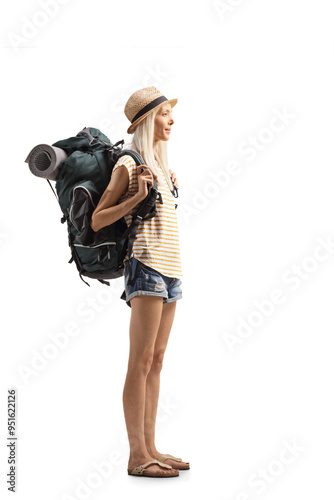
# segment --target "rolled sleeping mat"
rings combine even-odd
[[[56,180],[56,177],[61,166],[68,156],[66,152],[63,149],[45,144],[41,144],[34,147],[31,151],[24,162],[28,163],[30,171],[36,176],[52,180]]]

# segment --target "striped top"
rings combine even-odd
[[[181,266],[177,215],[175,207],[174,198],[170,190],[163,171],[159,165],[157,165],[164,181],[162,185],[157,182],[158,191],[161,193],[163,204],[161,204],[158,197],[156,204],[156,215],[150,219],[139,223],[134,242],[131,257],[133,256],[146,265],[169,277],[183,278]],[[118,160],[113,169],[113,173],[120,165],[125,165],[128,171],[129,177],[129,183],[128,190],[120,196],[118,205],[138,192],[138,187],[137,168],[136,163],[130,155],[123,155]],[[129,227],[132,220],[132,214],[138,209],[138,205],[123,217]],[[128,260],[128,250],[124,260],[124,262]]]

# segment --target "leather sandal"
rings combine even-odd
[[[169,454],[161,454],[159,455],[159,459],[161,462],[165,462],[167,459],[171,459],[174,460],[178,462],[182,462],[182,459],[180,458],[175,457]],[[172,466],[174,469],[185,470],[189,470],[190,468],[189,463],[186,467],[174,465]],[[168,465],[167,463],[166,465]]]
[[[170,474],[170,475],[158,473],[151,473],[148,471],[146,471],[147,467],[152,464],[157,464],[162,467],[169,469],[173,469],[173,467],[167,464],[162,463],[158,460],[152,460],[136,467],[131,471],[130,469],[127,469],[129,475],[141,476],[152,477],[176,477],[180,476],[178,470],[174,469],[175,470],[175,474]]]

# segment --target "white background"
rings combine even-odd
[[[3,6],[2,26],[1,213],[0,237],[1,283],[1,317],[0,480],[1,496],[12,498],[7,491],[7,389],[17,389],[17,499],[55,499],[158,498],[204,497],[216,500],[292,499],[330,498],[333,494],[333,291],[334,274],[333,181],[333,10],[329,0],[163,1],[148,0],[119,2],[75,0],[48,2],[16,0]],[[189,461],[192,468],[171,481],[130,478],[126,471],[129,453],[122,400],[128,358],[130,309],[121,299],[123,277],[106,286],[90,280],[90,288],[80,280],[74,263],[68,264],[70,256],[65,225],[60,224],[61,211],[46,181],[32,175],[24,161],[35,144],[51,143],[75,135],[86,125],[101,129],[113,142],[131,139],[126,133],[129,123],[123,111],[126,100],[135,90],[154,84],[166,97],[180,99],[173,111],[175,122],[169,142],[169,165],[179,178],[178,214],[184,279],[162,372],[156,436],[157,449]],[[47,359],[52,334],[68,331],[72,325],[77,335],[67,336],[68,344]],[[104,477],[95,468],[104,461],[111,467]],[[44,365],[36,369],[36,353],[44,357]],[[232,161],[237,168],[233,176],[227,172]],[[259,303],[268,305],[261,313]]]

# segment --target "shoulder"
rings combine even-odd
[[[117,161],[119,162],[119,161],[127,163],[131,162],[136,163],[132,157],[131,155],[123,155],[119,157]]]
[[[124,165],[128,168],[127,169],[131,171],[136,169],[136,165],[137,167],[135,160],[129,155],[123,155],[121,156],[120,156],[114,166],[114,170],[119,167],[119,166]]]

